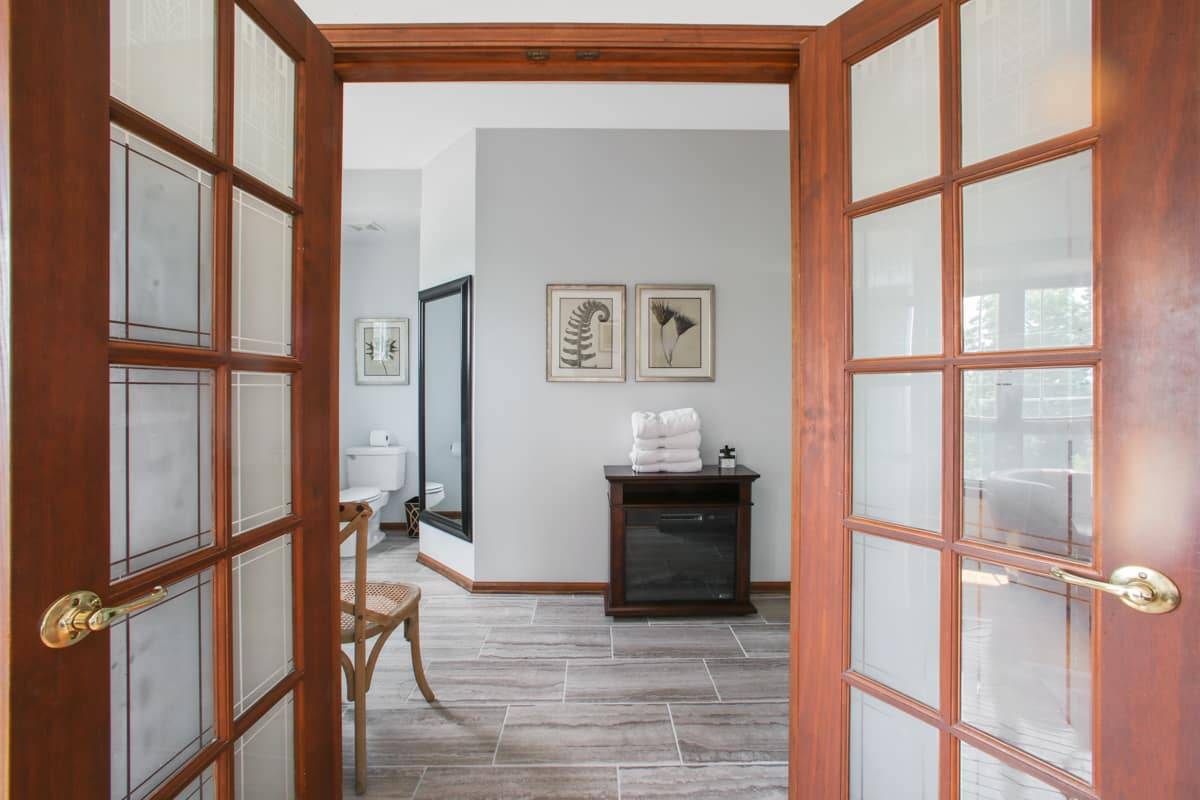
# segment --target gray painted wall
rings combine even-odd
[[[419,218],[422,174],[418,171],[380,170],[348,170],[343,174],[343,218],[348,222],[380,221],[387,230],[383,233],[358,233],[344,230],[342,241],[340,310],[340,396],[339,409],[341,486],[346,487],[344,448],[367,444],[370,430],[387,429],[395,442],[408,448],[405,490],[390,499],[381,519],[385,521],[404,521],[403,501],[417,492],[417,412],[416,343]],[[357,318],[395,316],[410,318],[410,385],[356,385],[355,378],[354,325]],[[380,208],[387,209],[386,217],[378,218]]]
[[[703,460],[712,464],[721,443],[735,444],[741,461],[764,474],[755,486],[752,579],[785,581],[789,576],[790,518],[790,221],[788,140],[787,133],[557,130],[482,130],[477,133],[474,531],[477,580],[604,581],[608,573],[608,519],[603,464],[627,463],[631,440],[629,416],[633,410],[696,406],[703,419]],[[716,285],[717,380],[713,383],[638,383],[633,381],[633,285],[637,283],[711,283]],[[545,288],[548,283],[627,283],[627,382],[622,384],[547,383],[545,379]]]

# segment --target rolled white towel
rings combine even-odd
[[[694,450],[699,448],[701,443],[701,434],[697,432],[691,432],[676,436],[657,438],[634,438],[634,449],[641,451],[651,451],[665,449],[688,450]]]
[[[699,472],[704,468],[701,459],[697,459],[693,461],[634,465],[631,468],[637,473],[678,473]]]
[[[676,436],[700,430],[700,417],[693,408],[684,408],[655,413],[643,411],[632,413],[632,428],[634,438],[649,439]]]
[[[631,463],[635,466],[663,463],[691,462],[700,460],[700,454],[698,449],[680,449],[632,450],[630,454]]]

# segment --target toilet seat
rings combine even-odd
[[[365,502],[369,504],[373,504],[381,498],[383,493],[376,487],[350,487],[339,491],[339,503],[350,503]]]
[[[426,482],[424,486],[424,492],[427,494],[444,491],[444,484],[436,482]]]

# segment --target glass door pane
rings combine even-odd
[[[296,70],[295,62],[240,7],[235,10],[235,64],[234,161],[236,166],[290,197],[294,189],[294,161]]]
[[[937,800],[939,771],[939,737],[937,729],[883,701],[852,688],[850,692],[850,765],[849,800]]]

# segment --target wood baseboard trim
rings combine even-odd
[[[474,581],[424,553],[418,553],[417,562],[436,572],[467,591],[480,594],[495,593],[564,594],[604,593],[606,587],[606,583],[582,582],[532,582]]]
[[[607,587],[607,583],[583,582],[480,582],[476,581],[473,586],[472,591],[476,593],[511,593],[534,594],[603,594]]]
[[[389,532],[394,531],[407,532],[408,528],[408,524],[401,522],[380,522],[380,529]]]
[[[472,593],[483,594],[495,593],[512,594],[603,594],[607,587],[607,583],[595,582],[545,582],[523,581],[475,581],[422,552],[417,555],[417,562],[441,575],[460,587]],[[786,581],[752,582],[751,591],[762,593],[789,593],[790,583]]]
[[[419,552],[416,559],[418,563],[423,565],[436,572],[467,591],[473,591],[473,581],[455,570],[430,557],[423,552]]]

